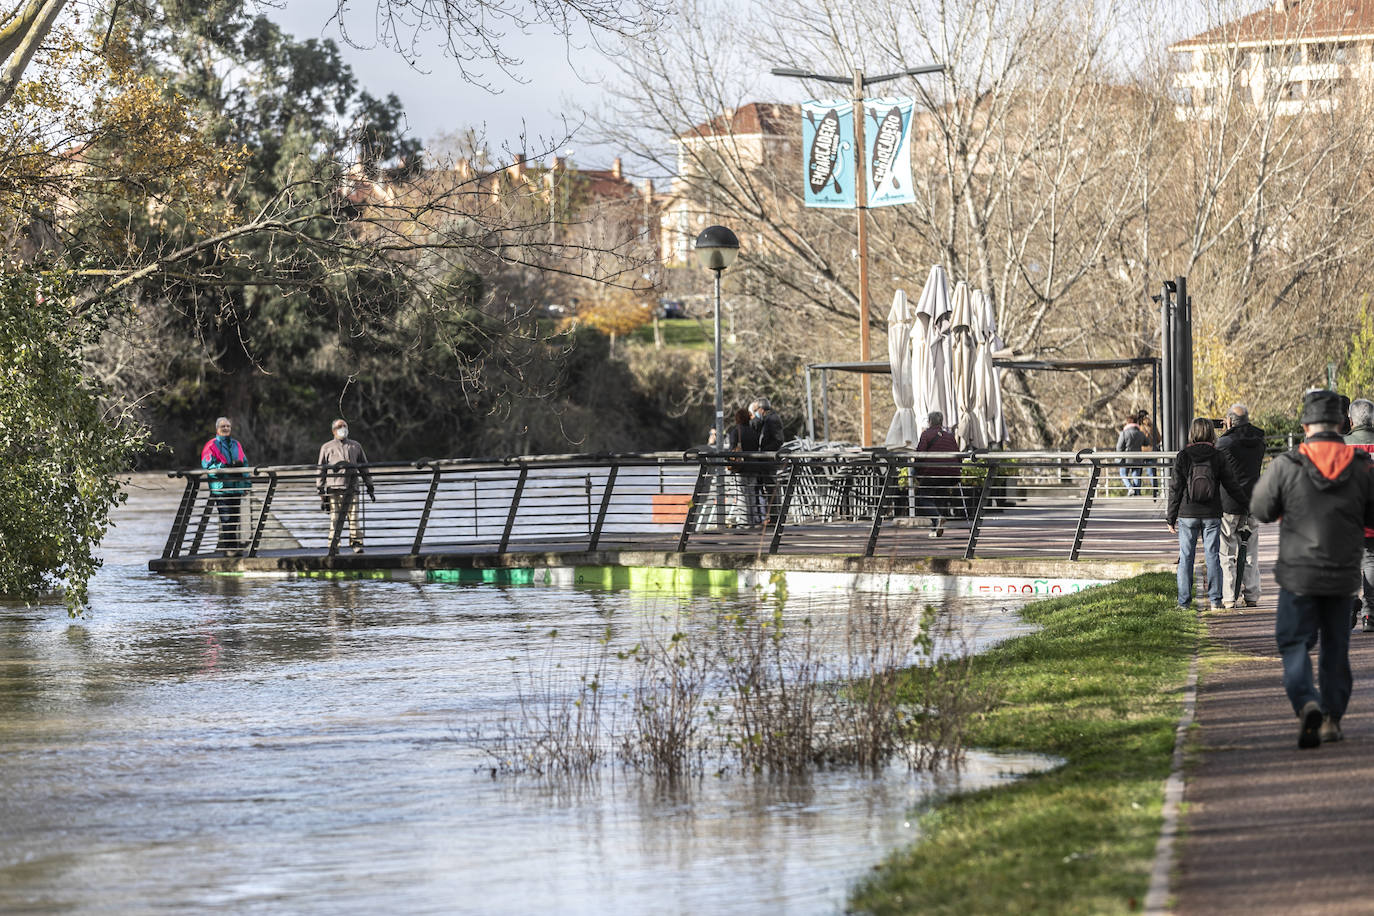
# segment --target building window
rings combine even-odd
[[[1266,48],[1264,52],[1265,58],[1265,66],[1270,67],[1281,67],[1294,65],[1300,62],[1302,48],[1298,45],[1282,45]]]
[[[1318,64],[1336,63],[1342,64],[1347,62],[1351,46],[1347,43],[1318,43],[1307,46],[1307,59],[1309,63]]]
[[[1291,81],[1283,84],[1280,89],[1280,99],[1289,101],[1300,100],[1305,96],[1305,84],[1300,81]]]

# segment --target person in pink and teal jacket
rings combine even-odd
[[[216,507],[220,520],[217,547],[222,550],[238,550],[244,547],[239,533],[241,520],[244,516],[243,503],[251,485],[248,475],[246,471],[228,474],[210,473],[208,477],[211,503]],[[232,436],[232,422],[226,417],[218,417],[215,425],[216,435],[204,444],[201,455],[202,468],[213,470],[224,468],[247,468],[246,455],[240,442]]]

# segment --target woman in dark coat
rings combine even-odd
[[[1180,607],[1190,606],[1193,598],[1193,571],[1198,536],[1203,540],[1208,596],[1211,609],[1223,608],[1220,539],[1223,488],[1235,498],[1244,501],[1245,494],[1231,463],[1215,447],[1215,427],[1210,419],[1196,418],[1191,423],[1189,444],[1175,455],[1166,519],[1170,530],[1178,534],[1179,556],[1177,572],[1177,596]]]

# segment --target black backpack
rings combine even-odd
[[[1196,504],[1209,504],[1217,497],[1217,482],[1212,460],[1206,461],[1194,461],[1189,471],[1186,492],[1189,501]]]

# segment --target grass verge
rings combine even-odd
[[[712,326],[709,316],[705,321],[694,318],[674,319],[660,319],[659,324],[665,347],[698,350],[709,350],[713,347]],[[653,325],[649,323],[635,329],[628,335],[629,339],[643,345],[653,346],[654,342]]]
[[[1042,626],[1038,632],[1012,640],[981,656],[974,687],[994,692],[991,709],[969,725],[969,745],[991,749],[1031,751],[1065,759],[1061,767],[1002,787],[945,798],[921,814],[922,840],[890,857],[852,894],[850,910],[863,913],[1126,913],[1143,904],[1161,819],[1164,782],[1168,775],[1186,675],[1200,626],[1196,613],[1176,608],[1174,576],[1151,574],[1026,607],[1024,617]],[[921,671],[912,671],[908,688],[919,698]]]

